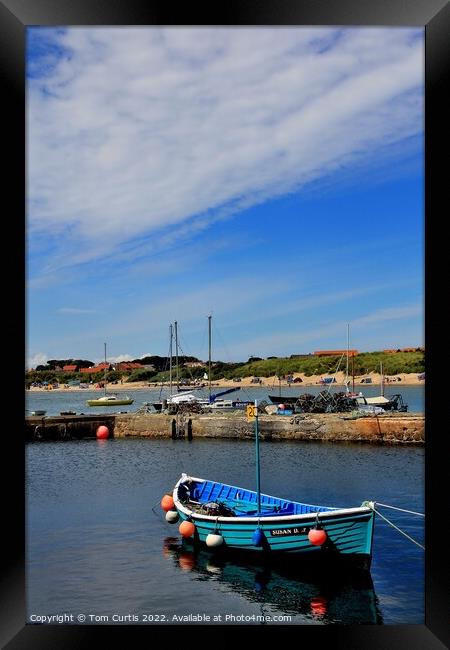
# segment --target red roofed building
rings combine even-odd
[[[101,363],[96,366],[88,368],[82,368],[81,367],[80,372],[85,373],[91,373],[91,374],[99,372],[109,368],[109,364],[105,363]]]
[[[75,365],[64,365],[62,369],[65,372],[76,372],[77,370],[77,366]]]
[[[116,365],[116,369],[119,371],[125,371],[138,369],[142,369],[143,365],[139,363],[125,362],[121,362],[117,364]]]

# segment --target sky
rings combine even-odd
[[[288,356],[323,349],[346,349],[348,323],[351,348],[368,351],[424,345],[424,30],[407,28],[229,27],[87,27],[27,28],[27,72],[26,365],[29,369],[50,359],[103,359],[105,341],[110,362],[169,353],[169,324],[177,321],[180,353],[208,359],[208,316],[212,315],[212,358],[228,362],[246,360],[251,356]]]

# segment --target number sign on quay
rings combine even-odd
[[[256,419],[257,415],[257,406],[253,405],[247,405],[246,409],[247,421],[252,421]]]

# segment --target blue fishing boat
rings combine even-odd
[[[264,554],[264,556],[297,555],[307,558],[318,556],[326,561],[347,560],[364,569],[370,569],[374,523],[373,502],[363,502],[359,507],[343,508],[308,504],[260,493],[259,443],[257,410],[256,405],[254,409],[256,453],[256,491],[182,473],[171,494],[163,497],[160,505],[166,512],[166,521],[173,523],[180,521],[179,532],[185,538],[213,549],[219,548]]]

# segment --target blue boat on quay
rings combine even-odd
[[[359,507],[345,508],[313,505],[263,494],[260,490],[259,442],[257,404],[247,409],[247,417],[255,421],[256,465],[256,491],[211,480],[183,474],[176,483],[172,494],[166,494],[161,501],[161,506],[166,512],[166,521],[173,524],[181,520],[178,531],[186,539],[206,546],[214,550],[223,549],[256,554],[264,558],[297,556],[309,559],[319,559],[327,563],[350,562],[359,568],[369,570],[371,562],[375,511],[373,502],[363,502]]]

